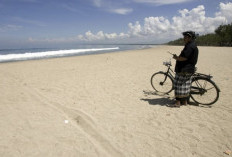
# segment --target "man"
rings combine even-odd
[[[187,105],[187,101],[189,97],[190,90],[191,84],[191,77],[193,74],[195,70],[195,66],[197,62],[198,58],[198,49],[195,43],[195,39],[196,37],[195,32],[191,31],[186,31],[188,32],[183,32],[185,46],[183,50],[181,52],[179,56],[175,55],[172,57],[176,60],[176,64],[175,69],[176,74],[174,82],[174,86],[176,102],[174,106],[175,107],[180,107],[181,104],[186,105]]]

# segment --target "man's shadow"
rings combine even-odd
[[[156,105],[165,106],[169,107],[175,103],[175,101],[168,98],[161,98],[151,99],[147,98],[145,99],[141,99],[139,100],[146,101],[151,105]]]
[[[148,105],[158,105],[162,106],[173,107],[175,103],[175,99],[167,94],[161,94],[157,92],[151,91],[143,91],[145,96],[148,97],[146,96],[152,95],[156,95],[161,96],[161,98],[157,98],[153,99],[149,98],[143,98],[139,100],[146,101],[150,104]],[[200,104],[190,101],[189,101],[188,104],[189,105],[203,107],[198,105]],[[210,107],[209,105],[208,107]]]
[[[160,98],[153,99],[149,98],[143,98],[139,100],[146,101],[150,104],[148,105],[156,105],[165,106],[169,107],[174,105],[175,101],[175,100],[168,95],[167,94],[163,94],[153,91],[143,91],[143,92],[146,97],[151,96],[157,95],[162,97]]]

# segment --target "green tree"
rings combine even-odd
[[[215,31],[215,33],[208,34],[199,36],[196,40],[197,44],[197,45],[202,46],[232,46],[232,23],[230,24],[224,25],[220,25]],[[166,44],[173,45],[183,45],[184,43],[182,38],[172,41],[171,41]]]
[[[220,40],[220,46],[232,46],[232,24],[227,24],[229,25],[220,25],[215,31],[215,33],[219,36]]]

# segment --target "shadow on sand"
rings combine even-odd
[[[155,96],[154,95],[158,96],[157,95],[161,97],[162,98],[157,98],[153,99],[149,98],[143,98],[139,100],[145,101],[149,103],[149,105],[157,105],[170,107],[174,107],[175,101],[176,100],[172,97],[171,97],[167,94],[163,95],[165,94],[161,94],[153,91],[143,91],[143,92],[146,97],[151,95]],[[188,101],[188,105],[196,106],[200,107],[209,108],[212,106],[204,106],[200,105],[197,103],[191,101],[191,99],[189,103]]]
[[[145,98],[147,99],[141,99],[139,100],[146,101],[151,105],[157,105],[170,107],[171,106],[175,103],[175,101],[168,98],[161,98],[151,99]]]
[[[163,94],[153,91],[143,91],[143,92],[146,97],[151,96],[157,95],[161,97],[161,98],[152,99],[150,98],[144,98],[140,99],[140,100],[148,102],[151,105],[159,105],[161,106],[174,107],[172,106],[176,103],[175,102],[174,98],[171,97],[167,94]]]

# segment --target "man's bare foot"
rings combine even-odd
[[[187,100],[186,100],[181,103],[183,105],[187,105]]]
[[[174,103],[173,107],[180,107],[181,103],[180,105],[180,101],[177,100],[175,104]]]

